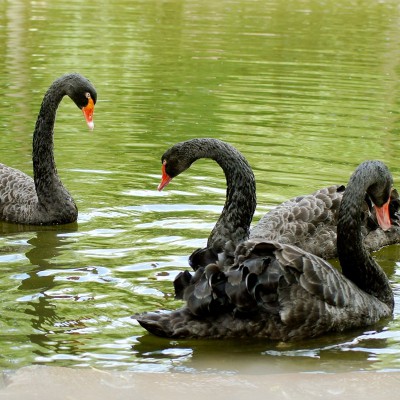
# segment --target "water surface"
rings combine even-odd
[[[0,161],[31,174],[31,141],[33,128],[43,94],[53,80],[66,72],[77,71],[91,79],[98,91],[94,133],[88,132],[80,112],[68,98],[60,105],[55,130],[55,154],[59,173],[80,209],[78,224],[54,228],[28,228],[0,223],[0,301],[1,312],[0,369],[12,369],[33,364],[110,368],[152,372],[169,371],[241,373],[321,372],[400,369],[400,313],[398,304],[393,318],[369,329],[289,344],[254,341],[168,341],[148,335],[131,317],[133,313],[181,306],[173,297],[172,280],[187,267],[187,256],[204,243],[224,203],[225,179],[217,164],[202,159],[161,193],[156,190],[160,177],[160,156],[175,142],[198,137],[215,137],[232,143],[247,157],[257,177],[258,203],[254,224],[269,209],[290,197],[311,192],[326,185],[346,182],[356,165],[366,159],[381,158],[390,168],[399,183],[399,65],[400,9],[396,1],[231,1],[104,1],[34,2],[20,0],[0,3]],[[400,246],[391,246],[376,253],[376,257],[392,280],[396,301],[400,305]]]

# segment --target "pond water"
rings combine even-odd
[[[161,176],[160,156],[175,142],[198,137],[215,137],[232,143],[248,158],[257,178],[258,205],[254,221],[283,200],[335,183],[346,183],[355,166],[367,159],[380,159],[387,163],[400,187],[400,169],[398,164],[400,123],[400,7],[397,1],[349,0],[256,0],[84,1],[38,1],[18,0],[0,3],[0,161],[31,174],[31,142],[34,125],[43,94],[54,79],[67,72],[78,71],[90,79],[98,91],[94,132],[88,132],[81,113],[67,97],[59,108],[55,131],[55,154],[59,175],[77,202],[80,214],[76,225],[33,229],[0,222],[0,370],[36,364],[158,372],[169,371],[240,373],[325,372],[360,370],[400,370],[400,246],[391,246],[374,254],[392,281],[396,299],[394,318],[370,329],[289,344],[254,341],[165,340],[148,335],[130,316],[141,311],[178,308],[181,304],[173,298],[172,280],[187,267],[188,254],[203,245],[221,210],[225,196],[225,178],[217,165],[209,160],[200,160],[161,193],[156,190]]]

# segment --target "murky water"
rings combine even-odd
[[[59,173],[80,209],[78,224],[56,228],[28,229],[9,224],[0,224],[0,369],[12,369],[32,364],[126,369],[140,371],[215,371],[227,373],[326,372],[356,370],[400,370],[400,246],[392,246],[375,254],[393,283],[397,302],[394,319],[367,330],[290,344],[273,344],[262,342],[169,341],[149,336],[130,316],[137,312],[180,306],[173,298],[172,282],[177,273],[187,267],[187,256],[197,247],[203,246],[225,199],[225,178],[216,164],[206,160],[199,161],[161,193],[156,190],[160,177],[160,157],[173,143],[196,137],[216,137],[234,144],[248,159],[255,172],[258,190],[258,207],[254,221],[281,201],[332,183],[345,183],[355,166],[365,159],[378,158],[387,163],[400,187],[399,150],[400,9],[397,1],[220,1],[68,1],[36,2],[18,0],[0,3],[0,162],[31,173],[31,136],[43,93],[57,76],[76,70],[91,79],[98,91],[94,133],[88,132],[80,112],[68,98],[60,105],[55,132],[55,154]]]

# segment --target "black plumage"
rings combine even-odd
[[[365,199],[366,193],[377,208],[388,203],[392,184],[392,178],[386,166],[378,161],[369,161],[361,164],[351,177],[340,204],[338,226],[338,252],[343,274],[323,259],[295,246],[259,238],[245,241],[236,246],[233,264],[228,266],[222,261],[198,268],[192,277],[186,273],[180,292],[186,305],[176,311],[145,313],[135,317],[144,328],[157,335],[174,338],[196,338],[257,337],[272,340],[291,340],[313,337],[329,332],[339,332],[349,329],[367,326],[392,315],[394,304],[393,293],[388,279],[382,269],[370,255],[365,247],[362,234]]]
[[[57,109],[63,97],[67,94],[81,110],[82,109],[89,127],[93,128],[92,116],[97,97],[96,90],[86,78],[76,73],[65,75],[55,80],[45,94],[37,119],[33,135],[33,178],[20,171],[0,163],[0,220],[21,224],[42,225],[50,225],[71,223],[77,220],[78,212],[77,207],[71,195],[63,185],[58,175],[54,158],[53,141],[55,119]]]
[[[225,205],[217,222],[208,239],[206,248],[195,250],[188,260],[193,270],[217,261],[221,253],[231,261],[234,250],[241,241],[248,239],[264,239],[297,246],[306,251],[326,259],[337,257],[336,234],[339,209],[345,189],[345,185],[334,185],[320,189],[311,194],[298,196],[281,204],[263,216],[259,222],[250,230],[250,226],[256,206],[256,187],[254,175],[250,166],[243,155],[230,144],[213,138],[201,138],[178,143],[165,152],[161,158],[164,172],[163,177],[169,181],[190,167],[192,163],[201,158],[209,158],[215,160],[222,168],[226,177],[227,187]],[[367,251],[374,251],[384,246],[400,242],[400,232],[398,212],[399,206],[399,197],[397,191],[393,190],[391,196],[390,213],[394,228],[386,231],[379,228],[376,222],[372,205],[367,196],[363,203],[362,224],[361,229]]]

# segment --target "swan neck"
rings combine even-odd
[[[60,185],[61,183],[58,177],[54,157],[54,142],[53,138],[54,134],[54,127],[57,109],[62,99],[66,93],[60,81],[56,81],[47,91],[43,99],[36,123],[33,135],[33,156],[32,154],[34,179],[37,193],[39,200],[46,197],[55,187]]]
[[[250,226],[256,206],[256,189],[255,178],[252,169],[243,155],[232,146],[224,142],[218,141],[211,139],[204,139],[199,142],[202,151],[198,154],[198,158],[210,158],[217,162],[224,172],[227,186],[225,203],[221,214],[208,239],[207,246],[212,247],[215,251],[219,252],[223,250],[227,242],[231,242],[235,246],[242,241],[247,239],[249,235]]]
[[[387,304],[393,306],[393,295],[388,278],[381,268],[368,252],[365,247],[361,230],[362,226],[361,218],[366,190],[376,181],[373,174],[372,175],[370,170],[353,175],[344,193],[340,208],[337,230],[337,246],[339,259],[343,274],[349,279],[353,281],[360,289],[378,298]]]

